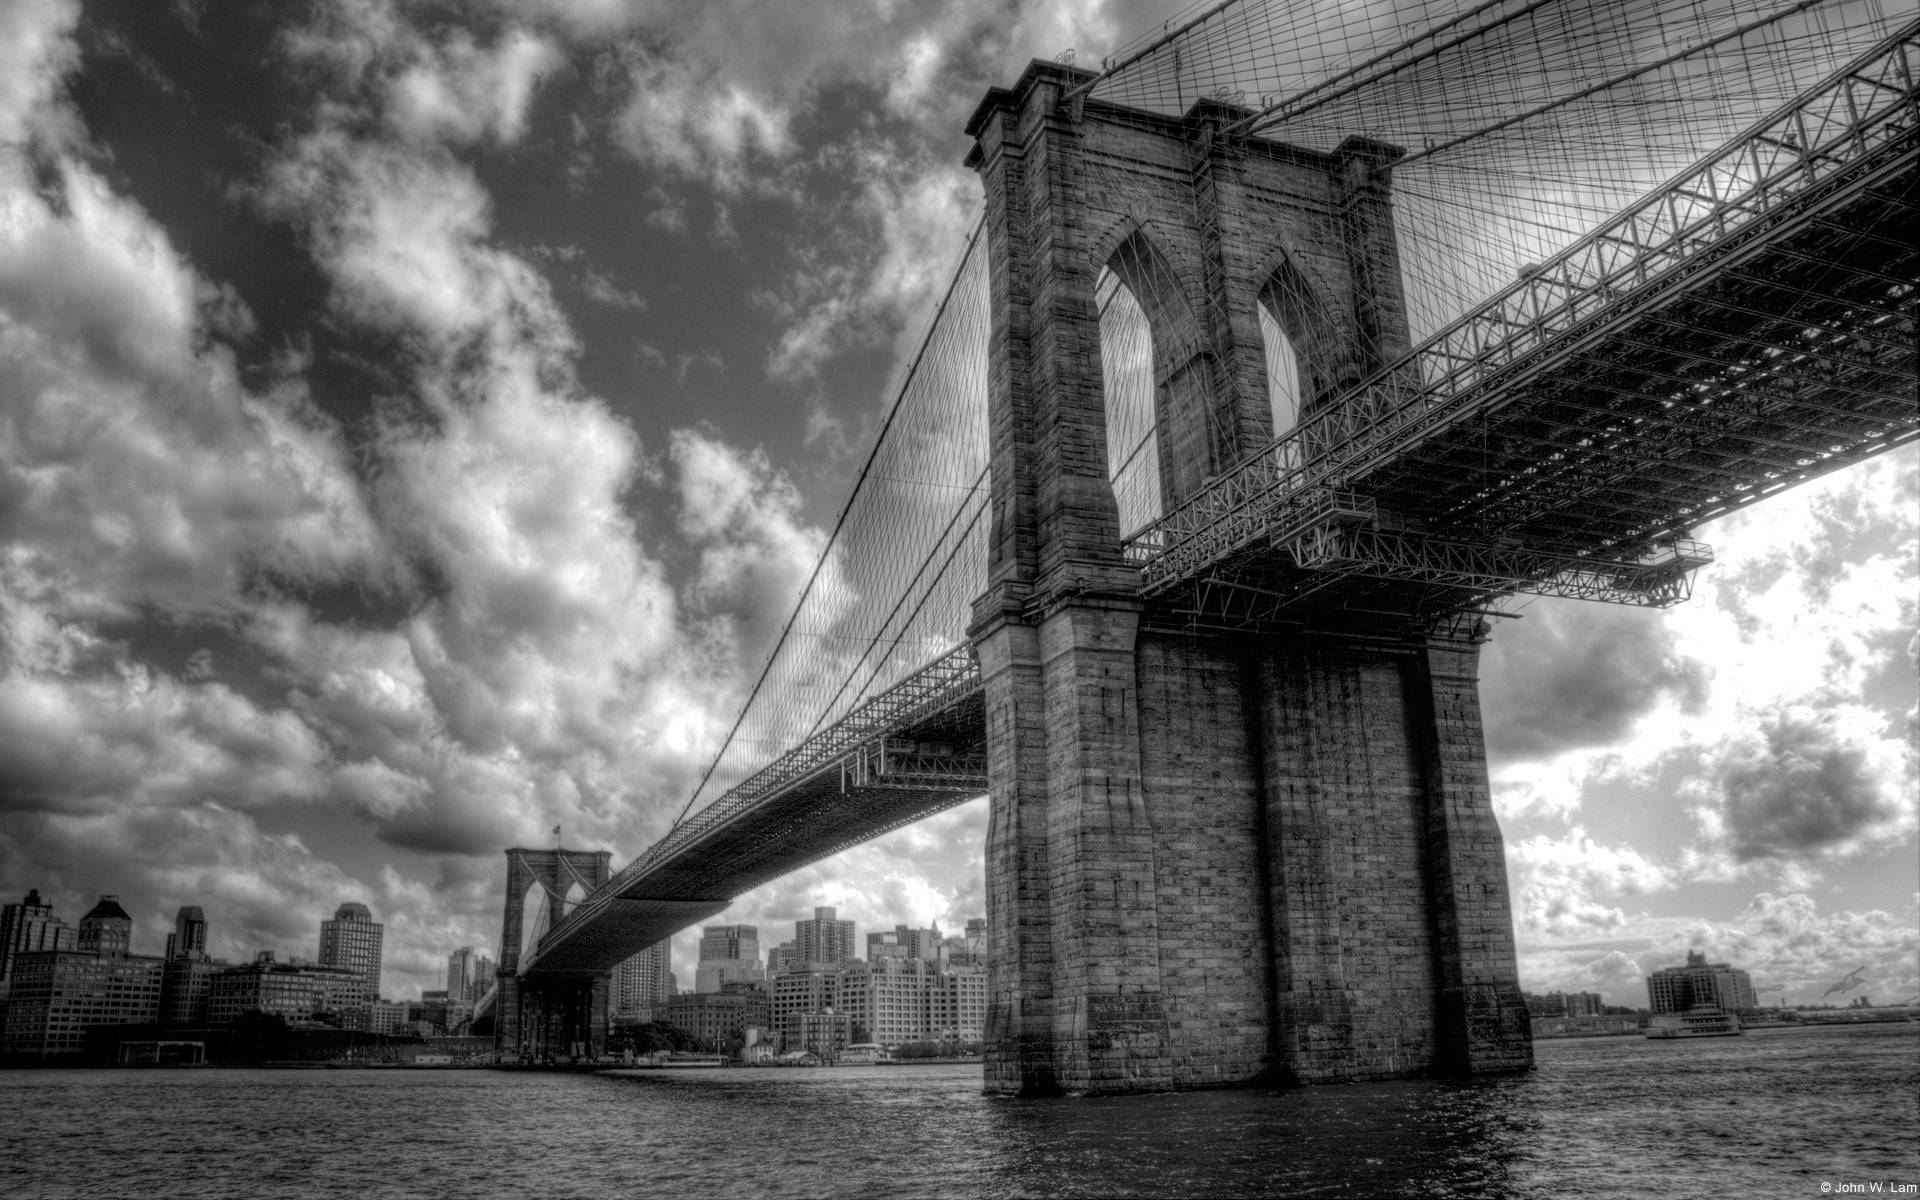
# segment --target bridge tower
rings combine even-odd
[[[610,851],[512,848],[506,851],[507,871],[504,917],[496,977],[495,1046],[505,1060],[528,1056],[537,1061],[573,1053],[575,1045],[584,1045],[588,1054],[599,1055],[607,1044],[611,974],[606,972],[543,973],[539,979],[521,978],[521,957],[531,921],[542,921],[545,927],[530,931],[535,941],[563,915],[569,896],[587,895],[610,877]],[[529,896],[539,897],[534,913],[527,911]]]
[[[1259,309],[1284,332],[1296,358],[1301,409],[1355,402],[1345,390],[1408,347],[1391,210],[1393,147],[1352,138],[1329,153],[1227,135],[1242,110],[1207,100],[1178,118],[1105,104],[1084,95],[1091,73],[1036,60],[1012,89],[991,89],[967,126],[986,196],[991,303],[989,400],[992,518],[988,579],[970,628],[985,685],[992,806],[987,863],[991,941],[987,1089],[1007,1093],[1147,1091],[1272,1080],[1329,1081],[1529,1067],[1531,1032],[1517,982],[1502,840],[1491,810],[1475,672],[1485,625],[1472,614],[1324,612],[1269,615],[1229,631],[1172,605],[1146,603],[1124,555],[1108,456],[1097,280],[1106,267],[1133,293],[1150,326],[1159,491],[1169,509],[1274,433]]]

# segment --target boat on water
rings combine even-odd
[[[1682,1013],[1657,1014],[1648,1019],[1644,1035],[1650,1039],[1666,1039],[1741,1035],[1742,1029],[1735,1015],[1716,1007],[1699,1006]]]

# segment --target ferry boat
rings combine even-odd
[[[1645,1036],[1650,1039],[1665,1039],[1740,1035],[1742,1030],[1738,1020],[1733,1014],[1712,1006],[1698,1006],[1684,1013],[1671,1013],[1654,1015],[1649,1019],[1645,1028]]]

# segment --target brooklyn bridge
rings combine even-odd
[[[613,872],[610,852],[511,849],[494,1015],[502,1052],[604,1039],[608,971],[764,882],[967,799],[988,794],[989,1091],[1092,1093],[1525,1069],[1533,1052],[1518,984],[1501,836],[1491,808],[1475,664],[1508,596],[1541,594],[1655,608],[1683,602],[1712,553],[1693,531],[1712,519],[1920,436],[1915,330],[1920,25],[1904,7],[1824,0],[1777,5],[1649,0],[1489,0],[1383,39],[1296,19],[1286,4],[1229,1],[1162,28],[1093,68],[1062,55],[985,92],[965,130],[985,197],[977,225],[824,552],[728,741],[666,835]]]

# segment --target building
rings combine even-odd
[[[453,1003],[465,1002],[470,1006],[478,1001],[488,988],[492,986],[492,979],[481,976],[480,969],[483,959],[471,946],[462,946],[449,956],[445,979],[445,987],[448,1000]]]
[[[918,959],[930,963],[943,961],[946,945],[937,925],[927,929],[914,929],[898,924],[894,930],[870,932],[867,937],[867,959],[871,961],[887,957]]]
[[[227,968],[213,975],[208,1002],[208,1025],[227,1026],[246,1013],[256,1011],[279,1016],[291,1024],[311,1022],[324,1018],[343,1023],[345,1014],[362,996],[363,979],[357,971],[343,967],[275,962],[272,952],[261,951],[252,963]],[[371,1025],[371,1004],[364,1007],[365,1025]]]
[[[178,958],[191,959],[205,958],[207,954],[208,923],[200,906],[184,906],[177,910],[174,932],[168,936],[164,957],[170,960]]]
[[[0,1056],[17,1061],[40,1062],[81,1059],[87,1047],[87,1029],[100,1025],[156,1025],[160,1018],[164,959],[130,954],[132,920],[113,895],[103,895],[83,919],[70,947],[20,952],[13,956],[4,1026],[0,1026]],[[27,908],[42,908],[32,892],[15,922],[23,928],[52,914],[48,911],[28,915]],[[66,940],[40,926],[39,939],[59,943]]]
[[[77,949],[77,932],[55,915],[51,905],[42,901],[37,889],[31,889],[20,903],[6,904],[0,911],[0,1000],[5,1000],[9,990],[16,956],[23,953]]]
[[[781,1027],[785,1050],[790,1053],[797,1051],[811,1053],[824,1062],[839,1060],[853,1040],[851,1033],[852,1021],[846,1013],[825,1012],[788,1013]]]
[[[1708,1005],[1731,1011],[1758,1008],[1758,1003],[1749,974],[1724,963],[1709,964],[1703,953],[1689,951],[1685,966],[1663,968],[1646,976],[1650,1008],[1655,1014],[1683,1012],[1697,1006]]]
[[[1530,1014],[1537,1017],[1585,1017],[1602,1015],[1605,1006],[1601,994],[1586,992],[1553,992],[1542,994],[1523,992]]]
[[[177,957],[165,959],[163,963],[161,1003],[159,1021],[164,1028],[204,1028],[210,1024],[210,1005],[214,977],[230,968],[228,963],[203,956],[195,958]]]
[[[41,1062],[82,1057],[89,1027],[112,1025],[151,1025],[159,1022],[164,960],[156,956],[110,955],[76,949],[32,952],[19,956],[0,1041],[0,1054],[10,1059]]]
[[[694,991],[704,993],[719,992],[726,983],[756,983],[764,981],[765,974],[761,966],[757,927],[749,925],[703,927],[696,970]]]
[[[857,957],[854,921],[837,919],[835,906],[816,906],[812,920],[796,922],[795,950],[799,962],[806,964],[820,963],[843,964]]]
[[[853,963],[839,975],[835,1009],[848,1015],[868,1040],[890,1048],[917,1041],[977,1042],[983,1039],[986,1007],[986,977],[983,969],[969,966],[945,971],[934,961],[887,955],[866,963]]]
[[[318,961],[320,966],[349,972],[359,982],[338,998],[339,1010],[348,1015],[349,1025],[365,1029],[370,1018],[371,1002],[379,997],[383,949],[383,926],[373,921],[370,911],[363,903],[349,902],[340,905],[333,919],[321,922]]]
[[[409,1006],[407,1002],[376,999],[370,1007],[369,1030],[377,1034],[391,1035],[413,1031],[407,1025]]]
[[[674,992],[670,967],[670,939],[664,939],[621,962],[614,970],[612,1005],[614,1015],[627,1020],[648,1021],[661,1011]]]
[[[787,972],[806,969],[804,961],[800,959],[794,942],[790,941],[768,950],[766,956],[766,978],[770,981]]]
[[[78,949],[106,955],[124,955],[130,952],[132,920],[113,894],[102,894],[95,906],[80,920],[77,943]]]
[[[760,987],[744,984],[730,984],[717,993],[693,993],[671,997],[665,1002],[664,1018],[669,1024],[711,1045],[723,1048],[749,1028],[766,1028],[770,1022],[770,997]]]

